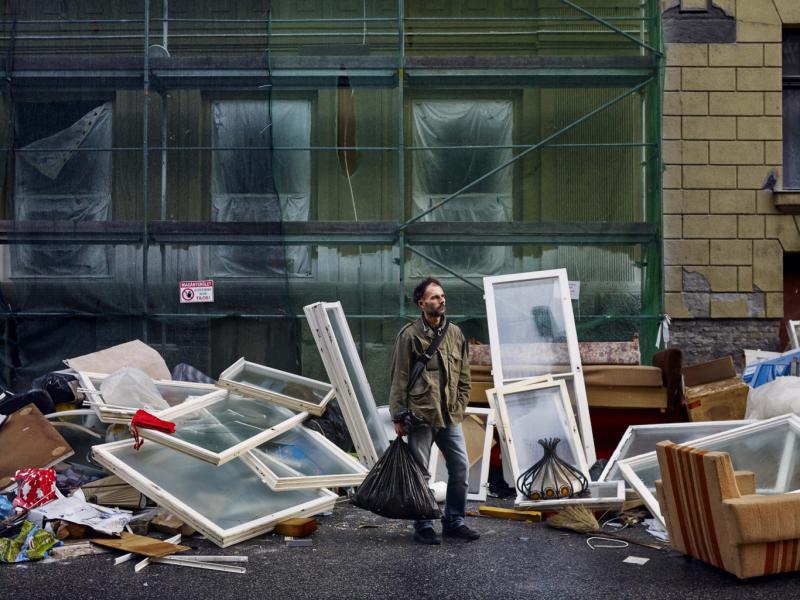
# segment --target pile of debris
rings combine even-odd
[[[49,395],[46,388],[10,398],[16,405],[0,426],[0,491],[15,493],[12,507],[5,495],[0,533],[4,538],[3,558],[9,562],[39,558],[62,539],[91,537],[94,543],[145,556],[152,562],[213,568],[203,556],[171,556],[186,549],[177,544],[181,537],[196,531],[223,548],[276,529],[289,531],[293,539],[310,533],[316,522],[308,517],[333,510],[341,491],[359,485],[388,442],[339,302],[306,306],[329,376],[339,387],[240,359],[223,372],[217,382],[184,364],[170,373],[159,353],[138,340],[65,361],[70,369],[48,376],[48,381],[70,395],[56,403],[41,400]],[[134,534],[136,520],[146,521],[155,529],[176,534],[164,542]],[[149,500],[163,512],[146,509]],[[223,571],[243,568],[224,564]],[[358,458],[348,451],[354,443]],[[35,537],[42,542],[32,546],[29,542]]]
[[[332,510],[339,499],[361,484],[395,435],[387,407],[377,407],[340,302],[306,305],[305,314],[330,384],[240,359],[214,379],[183,363],[170,372],[159,353],[138,340],[65,361],[68,369],[39,378],[30,392],[0,397],[0,562],[40,559],[64,540],[79,539],[122,552],[117,565],[138,557],[137,572],[152,562],[243,573],[246,557],[191,555],[180,541],[197,533],[223,548],[271,531],[281,532],[292,546],[306,544],[317,523],[312,517]],[[794,491],[800,478],[794,447],[800,434],[800,417],[790,414],[759,421],[743,420],[749,390],[728,358],[682,369],[637,366],[595,368],[586,382],[565,269],[484,278],[490,344],[480,348],[486,362],[472,366],[476,384],[472,400],[485,406],[467,406],[463,428],[469,465],[468,499],[483,502],[490,487],[500,481],[514,497],[512,509],[482,506],[479,515],[538,521],[542,514],[564,512],[552,524],[606,537],[621,511],[643,505],[653,516],[648,530],[664,541],[671,521],[663,512],[670,490],[657,492],[661,475],[657,446],[666,439],[695,449],[730,452],[736,468],[754,473],[753,492],[777,494]],[[625,402],[641,402],[655,410],[683,410],[684,418],[670,422],[630,425],[609,461],[597,461],[590,407],[625,409]],[[428,467],[431,489],[443,499],[448,474],[441,453],[434,448]],[[171,536],[164,541],[146,536],[147,527]],[[612,520],[597,522],[594,515],[611,513]],[[637,385],[626,385],[624,373],[629,373]]]

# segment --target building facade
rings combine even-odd
[[[663,60],[660,13],[656,0],[517,0],[505,2],[440,0],[234,1],[204,0],[74,1],[33,0],[6,4],[3,15],[3,168],[0,279],[3,336],[0,366],[3,384],[20,389],[67,358],[138,337],[160,350],[170,366],[186,361],[214,376],[239,357],[319,378],[325,375],[301,312],[304,303],[341,300],[379,402],[385,395],[392,341],[401,325],[417,315],[409,294],[417,279],[430,273],[444,280],[452,316],[470,337],[487,343],[482,276],[564,267],[581,286],[574,306],[581,340],[628,340],[639,335],[645,359],[652,352],[663,309],[661,134]],[[214,280],[214,303],[181,303],[179,281]]]
[[[800,181],[800,117],[796,79],[800,69],[800,3],[793,0],[687,0],[662,3],[667,64],[664,96],[663,147],[666,166],[664,177],[664,246],[666,311],[673,319],[673,342],[685,350],[689,363],[732,353],[741,367],[743,349],[781,350],[786,349],[785,320],[800,318],[797,296],[800,241],[796,216]]]

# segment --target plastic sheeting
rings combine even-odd
[[[783,354],[777,358],[760,362],[746,367],[742,375],[742,380],[752,388],[756,388],[777,378],[796,374],[797,366],[793,372],[793,365],[796,361],[800,361],[800,350],[794,350]]]
[[[800,377],[785,375],[749,391],[745,419],[767,419],[789,413],[800,415]]]
[[[415,215],[427,210],[446,197],[512,158],[513,106],[511,100],[418,100],[413,103],[413,145],[427,149],[414,151],[412,187],[413,209]],[[461,221],[498,222],[511,221],[513,169],[508,166],[424,217],[428,221]],[[486,247],[472,248],[460,246],[430,248],[426,253],[448,267],[464,274],[490,275],[500,272],[510,256],[510,249],[501,247]],[[412,267],[416,275],[432,271],[434,266],[420,258]],[[473,148],[452,148],[457,146],[473,146]]]
[[[23,147],[16,156],[15,201],[14,212],[17,221],[51,220],[65,222],[107,221],[111,216],[111,173],[112,111],[110,103],[105,103],[88,112],[71,126]],[[20,245],[12,247],[12,271],[15,276],[105,276],[109,274],[109,247],[100,245]],[[110,151],[95,151],[104,147]]]
[[[289,150],[285,148],[308,148],[311,142],[311,103],[303,100],[273,100],[271,108],[266,101],[250,100],[214,101],[212,108],[214,148],[234,148],[230,150],[218,150],[213,153],[212,180],[212,220],[221,222],[306,221],[309,217],[311,173],[310,150]],[[260,248],[227,246],[212,249],[212,269],[215,276],[263,276],[288,274],[310,275],[309,250],[305,247],[270,247]],[[247,150],[248,147],[265,148],[261,150]]]

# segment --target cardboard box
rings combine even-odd
[[[736,373],[732,358],[728,356],[717,360],[687,367],[682,370],[685,399],[691,421],[739,420],[744,418],[749,388]]]

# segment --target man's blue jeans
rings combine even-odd
[[[468,484],[468,462],[464,438],[461,424],[455,424],[450,423],[445,428],[434,428],[425,426],[408,433],[407,438],[410,449],[425,472],[427,472],[432,445],[434,441],[444,456],[448,474],[448,481],[444,514],[442,518],[443,529],[450,529],[458,527],[464,524],[465,519]],[[432,520],[414,521],[415,530],[433,527]]]

